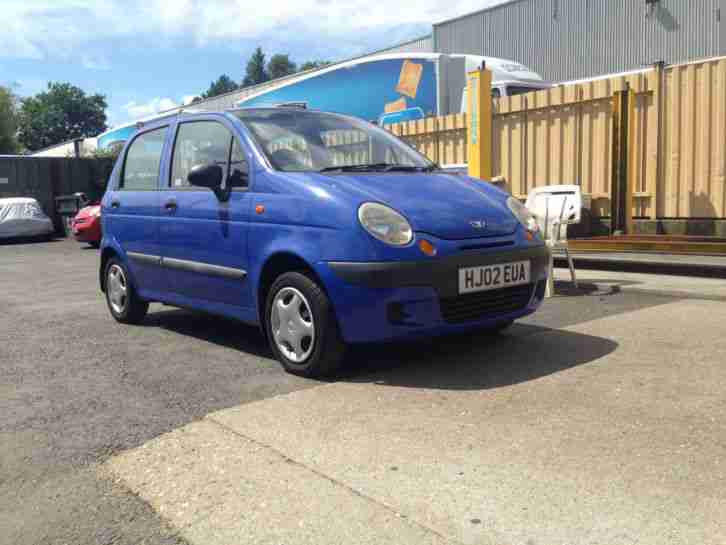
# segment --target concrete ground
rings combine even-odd
[[[723,281],[579,271],[580,289],[562,281],[541,310],[499,337],[477,334],[418,343],[355,348],[350,354],[343,375],[325,384],[284,375],[257,332],[234,322],[155,305],[143,326],[121,326],[111,321],[97,287],[97,253],[67,240],[48,244],[0,245],[0,543],[286,543],[382,543],[537,544],[724,543],[726,539],[726,395],[726,347]]]

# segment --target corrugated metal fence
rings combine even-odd
[[[505,177],[509,189],[514,195],[524,198],[532,187],[560,183],[581,185],[583,193],[592,198],[592,212],[599,217],[610,216],[610,191],[612,175],[612,129],[613,95],[630,84],[636,94],[634,129],[637,141],[635,184],[633,188],[636,216],[648,215],[654,188],[655,165],[643,159],[658,141],[646,132],[658,121],[653,118],[653,81],[641,74],[631,76],[555,88],[546,91],[504,98],[498,101],[495,108],[493,151],[493,171]]]
[[[504,177],[507,190],[523,199],[531,187],[559,183],[575,183],[582,186],[584,195],[591,197],[593,216],[609,217],[612,178],[613,114],[613,95],[629,86],[636,94],[631,144],[633,162],[630,183],[633,189],[633,216],[644,218],[726,218],[726,58],[666,67],[663,71],[653,70],[643,73],[554,88],[544,91],[495,100],[493,127],[493,173]],[[390,125],[388,129],[406,139],[433,160],[441,164],[466,163],[466,119],[463,114]]]

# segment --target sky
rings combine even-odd
[[[224,72],[238,82],[243,78],[246,62],[255,47],[261,46],[267,55],[287,52],[296,63],[319,59],[340,60],[428,34],[434,23],[501,3],[506,0],[398,0],[394,3],[371,0],[270,0],[101,0],[2,0],[3,30],[0,34],[0,85],[11,86],[19,96],[28,96],[43,90],[49,81],[67,81],[90,93],[100,93],[106,96],[108,104],[108,125],[116,126],[185,103],[206,90],[211,82]]]

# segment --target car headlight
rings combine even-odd
[[[539,228],[536,218],[530,210],[517,199],[513,197],[509,197],[506,202],[509,209],[522,225],[528,230],[533,233],[537,232]]]
[[[361,205],[358,211],[358,217],[360,222],[364,229],[374,237],[388,244],[395,246],[403,246],[411,242],[413,235],[412,229],[405,217],[393,209],[381,204],[369,202]]]
[[[92,217],[100,217],[101,213],[101,208],[100,206],[96,206],[90,210],[90,214],[88,214]]]

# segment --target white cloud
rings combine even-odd
[[[81,62],[83,67],[90,70],[94,70],[107,71],[111,69],[111,65],[107,58],[103,56],[89,55],[85,54],[81,56]]]
[[[189,105],[197,95],[184,95],[181,100],[177,100],[167,97],[156,97],[144,102],[130,101],[120,107],[110,108],[107,112],[109,125],[116,125],[138,120],[147,117],[153,116],[159,113],[179,107]]]
[[[129,102],[123,106],[123,109],[127,114],[131,120],[136,120],[156,114],[179,106],[179,103],[170,98],[162,98],[158,97],[144,103],[138,103],[134,101]]]
[[[504,0],[398,0],[394,10],[379,4],[373,6],[369,0],[283,0],[272,2],[262,2],[247,0],[105,0],[92,3],[82,0],[3,0],[3,31],[0,35],[0,56],[38,58],[63,56],[69,58],[90,43],[146,35],[155,39],[191,37],[197,45],[240,39],[274,39],[284,41],[284,34],[274,35],[275,29],[295,28],[297,38],[305,37],[330,44],[330,49],[338,51],[338,41],[349,41],[356,32],[355,40],[365,39],[365,32],[409,25],[424,25],[498,3]]]

